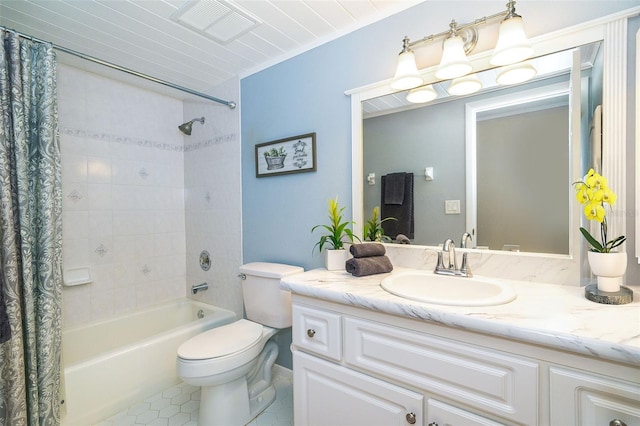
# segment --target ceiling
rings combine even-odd
[[[215,87],[236,76],[241,78],[419,3],[425,0],[0,0],[0,25],[34,37],[195,91],[215,95]],[[114,72],[103,66],[95,66],[66,54],[58,54],[59,61],[112,76]]]

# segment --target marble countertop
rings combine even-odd
[[[640,365],[640,291],[634,287],[634,302],[624,305],[606,305],[592,302],[584,298],[584,287],[536,283],[520,281],[508,281],[517,294],[517,299],[504,305],[477,307],[445,306],[412,301],[390,294],[380,287],[380,283],[389,273],[357,278],[344,271],[328,271],[324,269],[317,269],[282,278],[281,288],[300,295],[410,318],[420,319],[465,330],[487,333],[508,338],[634,365]],[[395,268],[394,273],[407,269]]]

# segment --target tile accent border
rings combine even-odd
[[[233,142],[237,141],[237,134],[233,133],[219,136],[190,144],[181,145],[162,142],[145,139],[89,130],[66,127],[60,127],[60,134],[78,137],[94,139],[100,141],[117,143],[125,145],[129,145],[175,152],[185,152],[194,151],[217,145]]]

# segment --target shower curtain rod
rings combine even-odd
[[[226,105],[231,109],[237,108],[236,102],[224,100],[171,83],[130,69],[89,55],[49,42],[42,40],[15,30],[0,26],[0,29],[14,33],[21,37],[34,41],[49,44],[55,49],[68,54],[105,66],[166,86],[178,90],[200,97],[222,104]]]

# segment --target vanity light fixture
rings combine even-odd
[[[424,86],[421,86],[410,90],[406,97],[407,101],[413,103],[426,103],[431,101],[437,98],[438,94],[435,90],[432,85],[428,85]]]
[[[510,1],[507,4],[507,14],[500,25],[498,40],[490,61],[491,65],[501,66],[513,64],[529,58],[533,55],[533,48],[526,35],[524,29],[521,16],[515,13],[515,1]]]
[[[482,88],[482,83],[478,78],[476,74],[470,74],[465,76],[454,79],[447,90],[449,94],[456,96],[460,96],[467,95],[474,93],[478,91]]]
[[[463,76],[472,71],[472,66],[466,55],[468,47],[465,50],[465,41],[462,36],[457,33],[457,24],[454,19],[450,24],[449,36],[444,40],[443,47],[443,51],[440,63],[435,74],[438,79],[451,79]]]
[[[403,48],[399,55],[396,72],[391,85],[393,89],[400,90],[410,89],[418,86],[424,83],[417,68],[414,52],[409,48],[409,38],[405,37],[403,40]]]
[[[449,30],[411,42],[409,38],[405,36],[403,40],[403,48],[399,55],[397,69],[391,84],[392,89],[405,90],[415,88],[425,83],[415,63],[415,54],[412,49],[421,44],[444,38],[442,55],[440,63],[436,71],[436,77],[443,80],[456,79],[467,75],[474,71],[467,56],[476,46],[478,39],[477,26],[501,19],[498,40],[490,61],[493,66],[503,66],[518,63],[527,59],[533,55],[533,49],[524,31],[522,17],[515,12],[515,0],[509,0],[506,5],[507,10],[463,24],[458,24],[455,20],[451,21]],[[471,87],[471,82],[476,88],[480,82],[476,79],[462,80],[466,87]],[[531,64],[530,68],[524,67],[519,76],[526,75],[525,70],[529,71],[530,77],[536,74],[531,74]],[[452,87],[458,87],[456,82]],[[508,81],[505,74],[504,81]]]
[[[532,79],[537,73],[536,68],[529,62],[523,62],[503,67],[499,70],[496,78],[496,82],[501,85],[508,85],[517,84]]]

